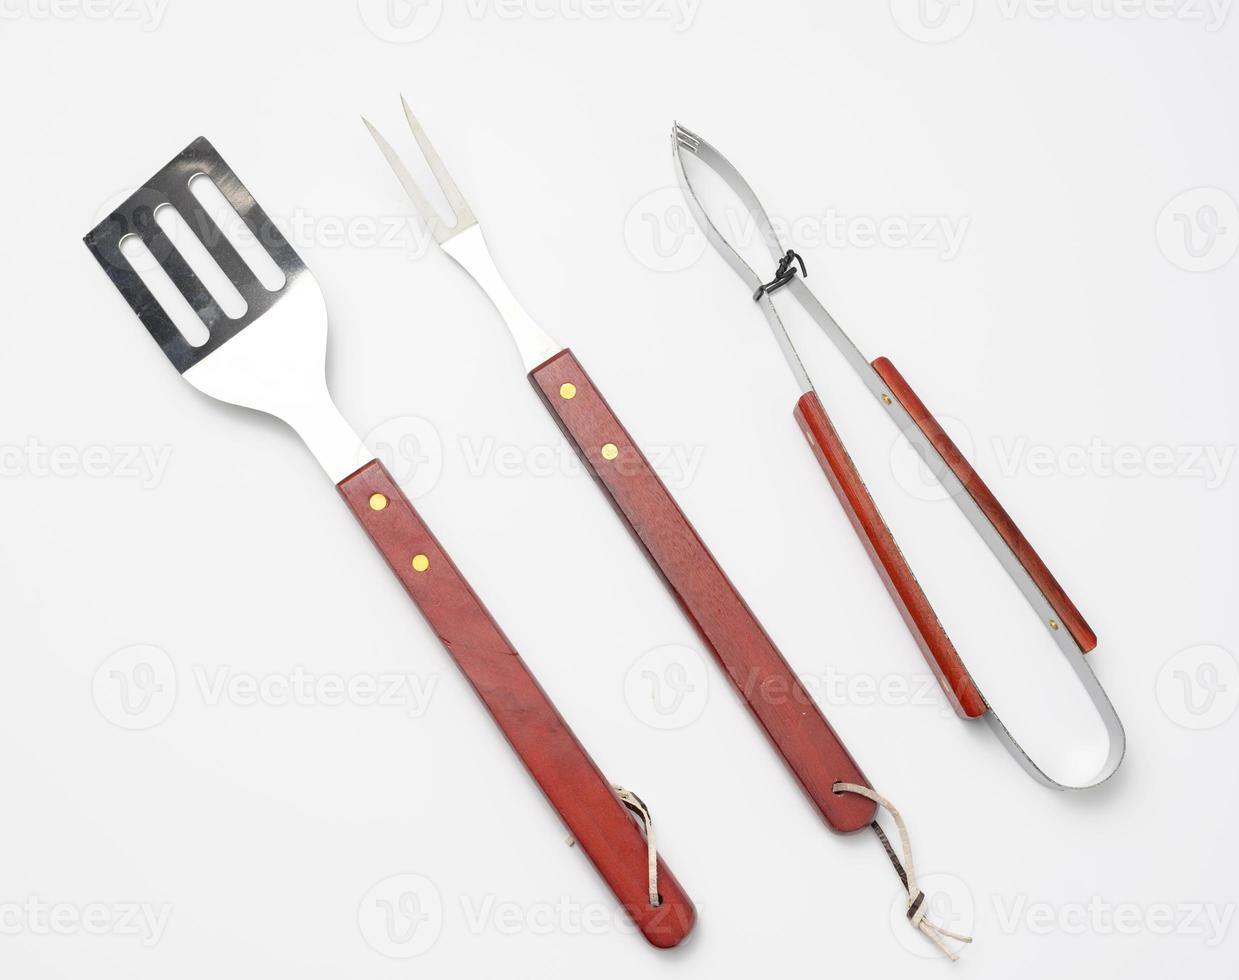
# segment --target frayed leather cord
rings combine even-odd
[[[948,938],[966,944],[973,942],[971,937],[951,932],[928,919],[925,904],[925,895],[917,885],[910,842],[906,826],[898,810],[887,800],[868,787],[846,782],[836,782],[833,787],[834,793],[851,792],[871,800],[890,814],[896,826],[900,840],[902,859],[895,852],[887,836],[875,819],[871,824],[907,893],[907,917],[910,923],[927,937],[952,961],[959,959],[957,953],[947,946],[944,940]]]
[[[652,817],[648,808],[636,794],[618,785],[612,786],[620,800],[629,810],[640,818],[643,824],[647,845],[648,885],[649,903],[651,907],[661,906],[661,897],[658,890],[657,852]]]

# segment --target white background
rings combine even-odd
[[[0,593],[6,625],[0,699],[4,804],[0,809],[0,970],[12,977],[412,976],[612,977],[800,975],[1233,977],[1236,958],[1236,559],[1235,394],[1239,155],[1235,17],[1189,0],[974,4],[653,3],[586,8],[577,0],[510,6],[349,4],[4,0],[0,34],[4,303]],[[604,770],[651,803],[665,856],[701,911],[697,933],[677,952],[653,951],[615,919],[610,898],[302,446],[277,422],[211,403],[180,381],[79,241],[110,206],[200,133],[209,136],[270,213],[299,227],[293,242],[323,286],[333,319],[329,381],[342,411],[382,453]],[[952,430],[1100,634],[1092,662],[1128,727],[1129,760],[1104,788],[1068,796],[1034,785],[983,726],[949,712],[791,419],[797,390],[756,308],[677,205],[666,134],[677,116],[728,153],[774,214],[798,221],[812,286],[870,357],[889,355]],[[953,968],[900,920],[900,892],[875,840],[830,835],[784,771],[620,522],[578,467],[528,385],[499,319],[469,278],[425,240],[357,114],[364,112],[408,151],[396,94],[406,92],[484,225],[501,269],[531,313],[579,356],[639,442],[691,462],[665,469],[676,496],[879,788],[904,810],[935,912],[977,939]],[[791,319],[823,397],[970,666],[1034,742],[1079,759],[1095,751],[1052,646],[943,501],[929,500],[903,446],[819,334]],[[408,675],[430,699],[333,704],[332,681]],[[269,691],[299,671],[327,683],[305,704]],[[159,935],[127,927],[127,905],[170,912]],[[937,229],[920,248],[892,236],[901,226]],[[412,931],[386,940],[383,900]],[[845,240],[812,239],[829,213]],[[953,252],[940,229],[965,230]],[[56,928],[31,903],[57,907]]]

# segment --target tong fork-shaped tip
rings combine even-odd
[[[701,139],[691,131],[676,121],[674,121],[672,131],[673,145],[677,147],[683,146],[695,152],[699,145]]]
[[[429,201],[399,155],[382,134],[363,115],[363,121],[436,241],[441,245],[456,235],[477,223],[474,214],[455,183],[405,98],[401,95],[401,101],[407,121],[430,170],[454,215],[454,222],[450,225],[446,224],[435,207]]]

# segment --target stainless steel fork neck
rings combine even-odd
[[[523,308],[502,277],[488,248],[479,225],[476,223],[441,243],[443,250],[459,263],[481,287],[501,315],[515,342],[528,374],[565,348],[549,336]]]
[[[449,227],[430,203],[396,151],[373,125],[362,119],[440,247],[463,267],[484,290],[504,320],[516,344],[526,371],[531,372],[564,349],[537,325],[516,299],[499,272],[472,211],[406,100],[402,97],[402,105],[409,127],[432,173],[454,214],[454,224]]]

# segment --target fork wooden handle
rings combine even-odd
[[[890,389],[891,394],[909,414],[998,532],[1058,615],[1058,620],[1071,634],[1084,653],[1096,648],[1097,637],[1073,602],[1004,508],[889,359],[881,357],[871,362],[874,369]]]
[[[660,858],[658,865],[659,906],[649,902],[647,842],[638,825],[471,588],[381,463],[375,460],[341,482],[338,489],[404,587],[475,690],[510,743],[584,851],[649,942],[658,947],[673,947],[689,933],[695,921],[695,907]]]
[[[988,707],[919,584],[815,392],[810,390],[796,403],[795,416],[836,495],[950,702],[959,715],[970,718],[982,715]]]
[[[587,466],[636,535],[749,708],[825,820],[836,832],[851,832],[867,826],[874,818],[875,804],[859,795],[834,793],[836,781],[869,785],[850,754],[649,464],[571,352],[564,350],[531,372],[530,378]]]

